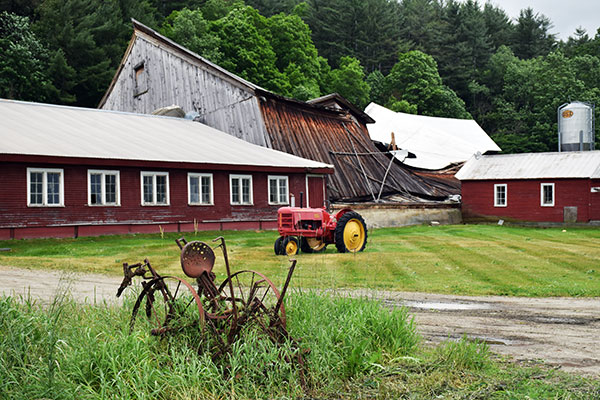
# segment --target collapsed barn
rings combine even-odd
[[[370,117],[344,100],[332,102],[330,98],[318,99],[313,102],[301,102],[274,94],[225,70],[134,20],[134,33],[114,78],[99,105],[103,109],[149,114],[160,108],[172,105],[179,105],[189,117],[249,142],[335,166],[335,173],[326,179],[325,175],[313,175],[313,185],[318,185],[320,179],[326,184],[330,202],[379,201],[390,195],[408,202],[438,201],[446,199],[452,192],[426,176],[419,176],[403,166],[392,161],[375,147],[370,138],[365,124],[374,122]],[[308,194],[307,205],[321,207],[324,199],[314,199]]]

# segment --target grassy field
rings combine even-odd
[[[561,296],[600,296],[600,229],[571,228],[566,230],[559,228],[546,229],[489,225],[457,225],[453,226],[419,226],[370,230],[366,251],[358,254],[337,254],[333,245],[322,254],[299,254],[293,285],[308,288],[350,288],[354,287],[472,295]],[[174,242],[176,234],[157,235],[111,236],[91,238],[0,241],[0,247],[10,247],[11,252],[0,252],[0,264],[30,268],[46,268],[120,275],[122,262],[137,263],[147,257],[162,274],[181,274],[178,249]],[[213,238],[222,235],[226,238],[233,270],[253,269],[263,272],[281,286],[289,265],[288,257],[274,256],[273,243],[278,234],[272,231],[226,231],[191,233],[186,235],[189,240],[202,240],[210,243]],[[216,272],[219,280],[224,277],[223,257],[217,249]]]
[[[301,385],[299,364],[286,362],[284,356],[293,356],[293,350],[285,346],[278,348],[268,340],[249,330],[234,346],[227,356],[214,359],[196,333],[186,332],[160,341],[142,328],[129,333],[128,324],[132,303],[130,296],[122,307],[80,305],[59,296],[51,305],[42,307],[30,301],[21,302],[11,298],[0,298],[0,399],[21,399],[308,399],[591,399],[600,397],[600,381],[566,374],[541,365],[519,366],[496,358],[484,344],[467,340],[446,343],[434,348],[423,347],[413,324],[405,309],[387,310],[374,301],[330,297],[304,291],[288,298],[288,329],[294,337],[301,338],[301,348],[311,350],[305,357],[304,381]]]

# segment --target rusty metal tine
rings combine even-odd
[[[186,244],[187,244],[187,240],[182,236],[181,238],[177,239],[175,239],[176,243],[180,249],[181,251]]]
[[[234,327],[237,322],[239,316],[238,314],[237,305],[235,299],[234,289],[231,277],[231,273],[225,241],[224,237],[221,236],[212,240],[214,242],[218,240],[222,240],[220,245],[222,249],[225,263],[227,276],[228,284],[230,290],[230,294],[232,301],[232,306],[234,313]]]
[[[274,309],[274,313],[277,313],[282,303],[292,277],[297,261],[296,259],[292,259],[292,264],[289,269],[285,284],[284,285],[281,292],[280,297],[275,308]]]

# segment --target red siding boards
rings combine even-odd
[[[102,163],[91,165],[73,165],[69,163],[54,164],[3,162],[0,177],[0,240],[13,238],[92,236],[96,235],[134,233],[156,233],[162,230],[166,232],[218,229],[274,229],[278,205],[268,205],[268,171],[258,171],[253,168],[246,170],[237,169],[229,171],[204,169],[196,164],[194,169],[158,168],[154,165],[119,167]],[[64,207],[27,207],[27,168],[60,168],[64,170]],[[121,206],[88,206],[88,169],[116,170],[120,172]],[[162,171],[169,172],[170,206],[141,206],[140,171]],[[214,205],[207,206],[188,205],[187,172],[213,173]],[[253,175],[253,205],[230,205],[229,172],[236,174]],[[306,190],[306,173],[297,170],[283,171],[279,169],[275,174],[289,176],[289,193],[299,198],[300,192]]]
[[[541,180],[502,180],[462,181],[462,209],[465,219],[481,217],[489,217],[508,218],[517,220],[539,222],[564,222],[564,207],[577,207],[577,222],[588,222],[595,219],[598,213],[591,198],[596,193],[591,193],[590,179],[545,179]],[[555,206],[541,206],[540,192],[542,183],[555,183]],[[507,207],[494,207],[494,184],[507,184]]]
[[[590,191],[590,220],[595,221],[600,221],[600,179],[591,180]],[[592,192],[592,187],[594,189]]]

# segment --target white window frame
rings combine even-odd
[[[252,175],[230,175],[230,205],[253,205],[253,179]],[[244,179],[249,179],[250,183],[249,188],[249,192],[250,200],[247,204],[243,202],[243,194],[241,181]],[[239,187],[239,193],[238,191],[240,202],[233,202],[233,180],[240,180],[238,187]]]
[[[64,207],[64,169],[35,168],[27,168],[27,207]],[[47,200],[48,191],[47,173],[59,173],[59,204],[48,204]],[[31,173],[43,173],[42,184],[42,204],[37,204],[31,203]]]
[[[201,206],[209,206],[214,205],[214,193],[213,174],[209,173],[188,173],[188,205]],[[203,203],[202,200],[203,196],[202,187],[202,178],[210,178],[209,203]],[[192,178],[198,178],[199,182],[198,190],[199,189],[198,195],[199,201],[197,202],[192,202],[191,181]]]
[[[88,206],[96,207],[121,206],[120,199],[120,171],[116,170],[99,170],[89,169],[88,172]],[[92,197],[91,182],[91,174],[97,175],[97,174],[101,175],[101,203],[96,204],[92,204],[91,197]],[[106,200],[106,182],[105,177],[108,175],[115,175],[115,203],[108,203]]]
[[[494,184],[494,207],[507,207],[508,199],[508,195],[507,184]],[[498,189],[500,188],[504,188],[504,204],[502,204],[498,203]]]
[[[540,205],[543,207],[554,207],[555,205],[555,184],[553,183],[541,183],[540,186]],[[544,203],[544,188],[547,187],[551,187],[552,193],[552,199],[551,203]]]
[[[289,204],[289,180],[288,176],[283,176],[269,175],[267,180],[268,192],[268,204],[273,205],[285,205]],[[273,202],[271,200],[271,180],[276,180],[276,193],[277,201]],[[285,180],[286,193],[285,194],[285,199],[283,202],[280,196],[280,180]]]
[[[169,174],[168,172],[148,171],[141,171],[140,174],[141,203],[142,206],[170,206],[170,195]],[[156,178],[158,176],[166,176],[166,203],[157,203]],[[144,176],[151,176],[153,179],[153,193],[152,191],[153,198],[153,202],[144,202]]]

